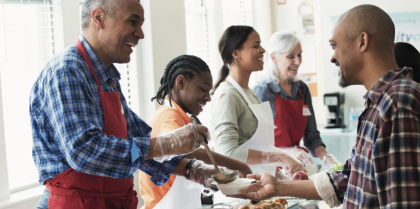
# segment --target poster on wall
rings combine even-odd
[[[395,13],[389,14],[395,25],[396,32],[395,37],[395,42],[406,42],[412,44],[416,49],[420,51],[420,12],[416,12],[412,13]]]
[[[409,43],[415,47],[420,52],[420,12],[413,12],[411,13],[390,13],[389,15],[393,21],[395,26],[395,42],[405,42]],[[332,16],[331,21],[332,26],[335,24],[339,16]],[[338,77],[338,67],[334,66],[333,74]]]

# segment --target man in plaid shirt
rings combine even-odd
[[[343,204],[344,208],[420,208],[420,201],[418,197],[420,193],[420,127],[420,85],[405,75],[410,72],[411,68],[398,69],[394,58],[393,47],[395,29],[391,18],[381,9],[372,5],[362,5],[351,9],[340,17],[334,29],[330,44],[334,52],[331,62],[340,67],[339,72],[340,76],[339,85],[343,87],[351,85],[364,85],[368,91],[365,96],[365,108],[360,116],[357,131],[357,141],[352,150],[351,157],[345,162],[343,170],[338,172],[324,172],[314,175],[310,181],[291,182],[279,181],[267,174],[254,174],[247,177],[261,180],[236,197],[241,197],[253,199],[264,199],[274,196],[293,196],[311,199],[323,199],[331,207]]]

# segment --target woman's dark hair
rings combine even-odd
[[[235,49],[238,50],[242,49],[243,44],[247,39],[250,34],[255,31],[253,27],[248,26],[244,26],[231,26],[225,30],[219,42],[218,47],[221,56],[224,63],[219,73],[218,79],[212,91],[212,95],[219,86],[226,78],[229,74],[229,68],[232,64],[236,64],[232,54]]]
[[[406,67],[410,67],[414,70],[412,72],[413,78],[413,80],[418,83],[420,83],[420,54],[418,50],[415,47],[408,43],[402,42],[398,42],[394,44],[394,52],[397,65],[401,68]]]
[[[160,81],[161,85],[155,97],[151,99],[152,102],[155,98],[159,104],[162,106],[166,96],[168,95],[170,104],[172,106],[171,100],[172,94],[171,90],[174,86],[174,82],[179,75],[184,75],[188,79],[192,79],[195,75],[199,75],[203,72],[211,72],[208,66],[201,58],[191,55],[182,55],[175,58],[168,63],[165,69],[164,74]]]

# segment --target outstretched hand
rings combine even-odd
[[[228,197],[241,198],[245,199],[260,200],[268,199],[278,195],[278,192],[280,188],[278,186],[279,180],[277,180],[274,176],[268,175],[270,174],[263,172],[265,173],[255,174],[251,174],[246,177],[249,178],[258,180],[258,182],[250,185],[247,189],[246,191],[239,191],[239,195],[228,195]]]

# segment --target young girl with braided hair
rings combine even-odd
[[[213,87],[213,82],[210,70],[207,64],[201,59],[192,55],[181,55],[170,61],[166,67],[164,74],[160,81],[161,85],[156,95],[152,100],[156,100],[162,106],[156,110],[150,119],[149,124],[152,128],[151,137],[171,132],[190,123],[190,119],[187,113],[197,115],[203,110],[203,106],[211,100],[210,95],[210,91]],[[154,185],[147,174],[140,171],[140,191],[145,204],[143,208],[147,209],[156,208],[163,208],[167,209],[172,208],[201,208],[201,192],[202,188],[187,188],[189,177],[192,182],[207,181],[204,180],[193,179],[196,168],[203,170],[199,176],[200,177],[210,178],[216,172],[206,152],[204,149],[198,149],[192,153],[185,155],[183,160],[188,159],[186,166],[186,171],[190,170],[190,176],[186,175],[186,178],[172,175],[168,181],[162,186],[158,186]],[[214,152],[212,153],[219,166],[223,166],[222,169],[230,169],[239,171],[239,177],[244,177],[251,172],[250,168],[244,163]],[[218,190],[209,181],[204,184],[213,190]]]

